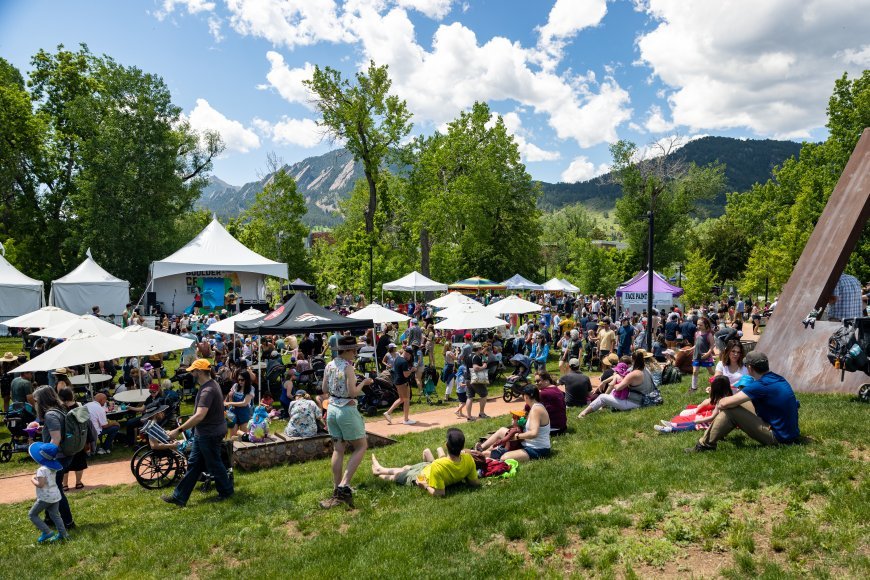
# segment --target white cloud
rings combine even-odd
[[[336,42],[351,42],[354,36],[341,25],[334,0],[227,0],[227,7],[230,13],[230,26],[240,34],[263,38],[275,45],[283,45],[289,48],[314,44],[321,41]]]
[[[304,148],[313,148],[321,143],[325,133],[314,120],[308,118],[296,119],[284,116],[279,122],[272,124],[260,118],[254,119],[253,124],[260,133],[270,138],[275,142],[282,145],[294,145]]]
[[[584,156],[577,156],[561,174],[561,180],[567,183],[571,183],[589,180],[600,175],[607,173],[610,169],[609,165],[605,163],[600,164],[596,167],[594,163]]]
[[[439,26],[434,35],[431,52],[416,43],[414,27],[403,8],[395,8],[383,15],[369,6],[360,6],[352,13],[344,14],[344,28],[354,30],[360,40],[366,59],[389,65],[394,91],[407,101],[417,120],[437,125],[453,118],[476,101],[512,100],[548,117],[548,122],[560,139],[575,139],[583,148],[617,140],[616,128],[630,119],[629,96],[613,78],[606,77],[600,84],[585,83],[578,87],[573,82],[546,70],[533,70],[535,52],[503,37],[494,37],[480,46],[474,32],[460,23]]]
[[[216,42],[221,42],[224,38],[222,34],[221,27],[221,20],[216,17],[212,16],[208,18],[208,24],[209,32],[215,41]]]
[[[215,131],[220,134],[226,146],[227,150],[245,153],[260,147],[260,140],[256,133],[239,122],[234,120],[230,120],[221,113],[213,108],[205,99],[200,98],[196,100],[196,105],[187,118],[192,129],[200,133],[207,131]]]
[[[313,108],[312,101],[312,94],[302,82],[313,78],[314,66],[306,61],[302,68],[289,68],[282,55],[274,51],[268,51],[266,56],[271,66],[270,70],[267,74],[268,85],[260,85],[260,89],[271,87],[276,89],[280,96],[289,102],[302,104],[309,108]]]
[[[534,144],[527,141],[526,136],[527,132],[522,127],[521,119],[516,112],[510,112],[502,116],[505,127],[508,133],[512,134],[522,158],[526,162],[534,162],[558,160],[561,156],[558,151],[548,151],[541,148]],[[497,114],[493,114],[494,119]]]
[[[650,0],[640,6],[659,22],[656,28],[638,38],[639,59],[651,68],[654,74],[670,88],[668,98],[673,123],[696,131],[712,129],[747,128],[759,135],[796,138],[809,136],[810,131],[825,123],[825,105],[832,91],[834,81],[845,71],[859,75],[866,61],[867,33],[870,28],[870,0],[839,2],[813,0],[797,3],[790,0],[736,0],[732,2],[686,2],[682,0]]]
[[[440,20],[444,18],[450,11],[454,0],[397,0],[397,4],[402,7],[412,9],[422,13],[431,19]]]
[[[539,35],[539,47],[546,55],[541,55],[542,63],[545,68],[553,68],[561,60],[565,45],[578,32],[586,28],[597,26],[607,13],[606,0],[557,0],[549,14],[547,23],[538,28]]]
[[[166,16],[174,11],[177,6],[184,6],[187,10],[188,14],[196,14],[202,12],[212,12],[215,8],[215,2],[207,0],[164,0],[162,4],[162,9],[154,13],[158,20],[163,20]]]
[[[665,119],[661,109],[658,105],[651,105],[649,112],[649,116],[644,124],[644,128],[651,133],[661,133],[671,131],[674,127],[673,123],[668,121]]]

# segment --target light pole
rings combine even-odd
[[[652,353],[652,338],[653,330],[652,326],[653,318],[653,309],[654,271],[653,267],[654,261],[654,214],[653,210],[654,198],[654,194],[651,198],[650,210],[647,214],[648,224],[648,269],[647,274],[648,278],[647,317],[646,342],[646,350]]]

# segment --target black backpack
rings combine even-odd
[[[662,385],[679,383],[682,379],[682,374],[676,366],[672,364],[667,364],[662,373],[661,383]]]
[[[859,342],[854,319],[848,319],[844,321],[844,326],[836,330],[828,340],[828,358],[831,364],[843,372],[868,371],[868,358],[865,350],[868,345]]]

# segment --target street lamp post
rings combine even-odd
[[[646,350],[652,353],[653,315],[653,309],[654,271],[653,267],[654,259],[654,213],[652,209],[654,198],[651,201],[651,210],[647,213],[648,223],[648,269],[647,273],[648,279],[647,316],[646,345]]]

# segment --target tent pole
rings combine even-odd
[[[258,388],[256,393],[257,397],[257,404],[259,404],[262,387],[261,380],[262,375],[261,372],[261,365],[262,343],[262,333],[258,337],[258,357],[257,366]]]

